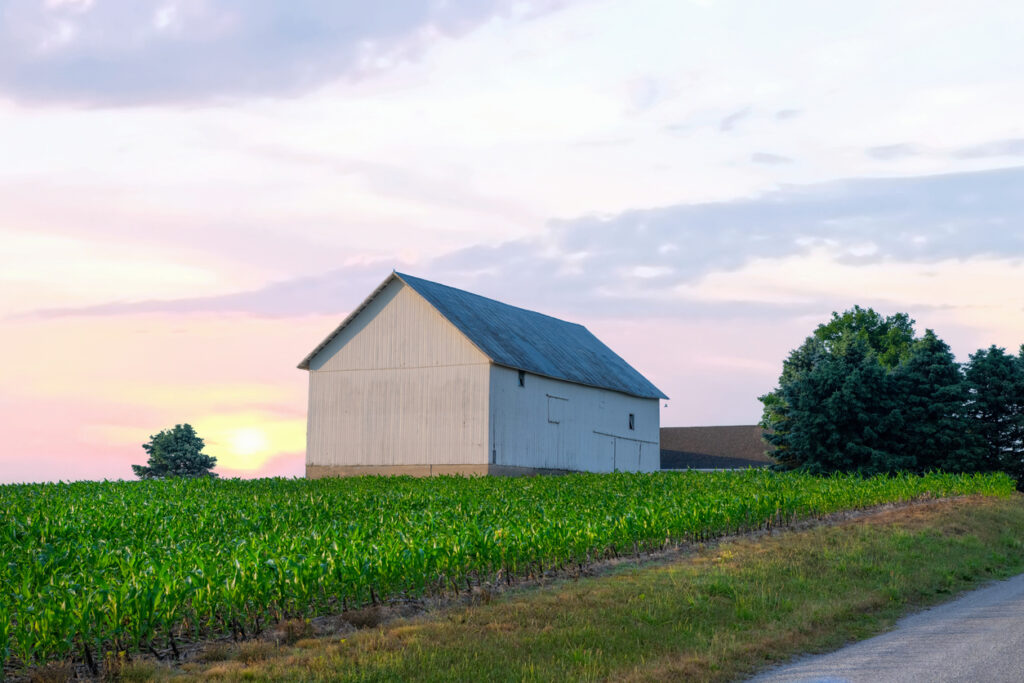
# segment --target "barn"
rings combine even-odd
[[[306,477],[368,474],[526,474],[550,471],[651,471],[659,469],[659,400],[667,396],[582,326],[430,281],[394,272],[297,366],[309,372]]]

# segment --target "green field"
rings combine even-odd
[[[464,589],[470,584],[498,577],[520,577],[622,554],[629,555],[661,547],[843,510],[920,498],[970,494],[1010,496],[1015,484],[1005,475],[938,475],[864,479],[848,476],[825,478],[751,470],[742,472],[579,475],[514,479],[441,477],[428,479],[369,477],[347,479],[226,481],[208,480],[86,483],[0,486],[0,654],[21,666],[71,658],[98,660],[101,653],[173,647],[175,642],[243,631],[250,634],[280,619],[334,613],[375,601]]]

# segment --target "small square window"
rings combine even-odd
[[[630,430],[635,430],[635,414],[631,413],[629,414],[628,425]]]
[[[524,387],[525,385],[525,372],[521,370],[518,373],[518,382],[520,387]]]

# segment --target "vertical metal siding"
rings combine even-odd
[[[659,428],[660,413],[658,400],[633,397],[620,393],[527,374],[524,387],[519,387],[517,370],[494,365],[490,371],[490,448],[493,463],[500,465],[605,472],[616,468],[623,471],[655,471],[660,468]],[[558,424],[550,421],[552,405],[557,405]],[[628,430],[628,415],[635,414],[635,430]]]
[[[310,393],[307,439],[307,464],[334,466],[369,465],[480,464],[488,462],[488,407],[489,359],[413,290],[397,280],[391,283],[345,330],[310,361]]]
[[[487,363],[488,359],[459,331],[418,294],[399,280],[394,280],[367,306],[367,308],[310,361],[310,371],[343,371],[369,369],[390,369]]]

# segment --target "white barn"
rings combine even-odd
[[[551,471],[652,471],[660,469],[659,432],[659,402],[665,395],[582,326],[395,271],[297,366],[309,371],[306,477],[366,474],[512,474]]]

